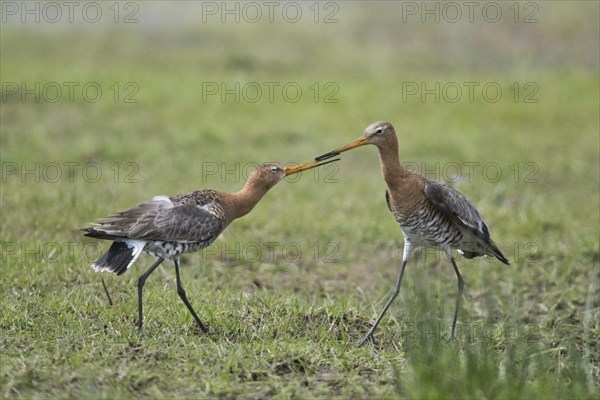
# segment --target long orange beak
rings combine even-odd
[[[367,137],[362,137],[349,144],[329,152],[315,158],[315,162],[319,162],[336,156],[343,152],[350,150],[354,148],[362,146],[367,144]]]
[[[338,159],[333,159],[335,160],[330,160],[325,162],[321,162],[317,161],[316,160],[305,163],[295,165],[287,167],[284,168],[284,172],[286,176],[289,175],[293,174],[306,170],[314,168],[333,162],[340,160]],[[330,158],[332,157],[327,157]]]

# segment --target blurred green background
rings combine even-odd
[[[2,83],[0,121],[2,259],[0,320],[2,332],[0,388],[3,397],[308,397],[414,397],[418,398],[597,397],[600,377],[598,303],[600,271],[599,3],[582,1],[522,2],[111,2],[2,2],[0,74]],[[209,250],[184,258],[183,280],[191,302],[211,328],[210,336],[195,335],[190,317],[175,293],[173,270],[166,263],[145,287],[146,337],[135,334],[136,280],[152,260],[145,256],[123,277],[96,274],[88,267],[107,245],[82,238],[78,229],[95,219],[154,197],[202,189],[239,190],[252,167],[261,162],[302,162],[357,138],[369,123],[388,119],[398,130],[401,161],[432,179],[450,184],[468,196],[479,209],[511,264],[510,268],[490,260],[458,260],[466,283],[464,306],[459,317],[463,333],[455,343],[443,340],[451,318],[456,281],[451,267],[438,252],[424,251],[410,262],[401,293],[376,334],[377,343],[357,350],[353,344],[365,334],[384,302],[400,267],[402,235],[385,205],[376,149],[367,147],[348,153],[338,163],[278,184],[247,217],[235,222]],[[100,281],[103,277],[116,304],[110,307]]]

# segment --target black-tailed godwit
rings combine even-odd
[[[493,256],[505,264],[510,264],[492,240],[487,226],[476,209],[465,196],[445,185],[430,181],[417,173],[404,168],[399,160],[397,135],[393,127],[389,122],[375,122],[367,127],[362,136],[353,142],[316,158],[317,162],[333,157],[345,151],[368,144],[373,144],[378,148],[382,173],[388,188],[385,193],[386,202],[400,227],[404,237],[404,245],[401,269],[392,293],[380,314],[367,334],[358,344],[360,346],[373,337],[373,333],[399,292],[408,258],[415,249],[421,246],[440,248],[445,252],[451,263],[458,279],[458,290],[455,310],[450,338],[454,338],[458,313],[461,303],[464,281],[458,269],[451,249],[457,249],[466,259],[482,256]]]
[[[98,221],[92,227],[81,229],[86,232],[85,236],[114,241],[108,251],[91,266],[98,271],[108,271],[121,275],[132,265],[144,250],[158,260],[138,279],[138,331],[142,331],[143,318],[142,297],[142,290],[147,277],[166,259],[172,260],[175,266],[177,292],[202,331],[206,333],[207,329],[198,317],[191,305],[181,284],[179,268],[179,256],[183,253],[195,252],[209,246],[232,221],[249,213],[265,194],[270,189],[286,176],[325,164],[313,161],[306,163],[283,168],[277,164],[270,163],[261,165],[251,172],[243,188],[239,192],[230,193],[211,190],[203,190],[171,196],[156,196],[151,200]]]

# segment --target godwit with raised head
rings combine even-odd
[[[416,248],[422,246],[440,248],[445,252],[453,267],[458,279],[458,290],[450,338],[454,338],[458,313],[461,303],[464,281],[458,269],[451,249],[457,249],[466,259],[482,256],[493,256],[505,264],[510,264],[492,240],[487,226],[476,209],[465,196],[445,185],[430,181],[417,173],[404,169],[399,160],[397,135],[392,125],[388,122],[379,121],[368,126],[361,137],[353,142],[316,158],[316,163],[328,159],[348,150],[372,143],[378,148],[382,173],[388,188],[385,193],[386,202],[400,227],[404,237],[404,245],[401,269],[392,293],[380,314],[367,334],[358,344],[360,346],[373,337],[373,333],[399,292],[408,258]]]
[[[86,232],[85,236],[114,241],[108,251],[91,266],[97,271],[107,271],[121,275],[134,263],[141,253],[145,251],[158,259],[138,280],[138,331],[142,331],[143,318],[142,291],[145,282],[151,273],[166,259],[172,260],[175,266],[177,293],[188,309],[202,331],[206,333],[207,329],[198,317],[191,305],[181,284],[179,268],[179,254],[199,251],[211,244],[232,221],[249,213],[265,194],[270,189],[286,176],[323,165],[329,162],[311,162],[283,168],[279,164],[269,163],[261,165],[251,172],[243,188],[239,192],[230,193],[211,190],[203,190],[171,196],[156,196],[151,200],[98,221],[91,227],[81,229]]]

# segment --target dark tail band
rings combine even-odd
[[[127,242],[121,241],[115,241],[111,246],[107,252],[97,261],[91,266],[97,271],[106,271],[113,272],[119,275],[123,274],[137,258],[143,249],[143,244],[138,243],[131,241]]]

